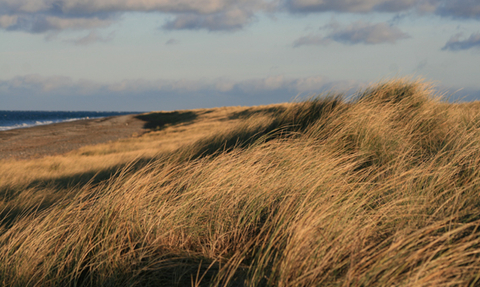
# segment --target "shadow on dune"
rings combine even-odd
[[[195,113],[190,111],[175,111],[171,112],[159,112],[144,114],[135,117],[145,122],[144,127],[145,129],[156,130],[160,130],[164,128],[168,125],[175,125],[183,123],[188,123],[193,121],[199,116]]]
[[[276,117],[277,116],[281,115],[288,108],[281,106],[276,106],[272,107],[264,108],[260,109],[250,108],[239,112],[235,112],[231,114],[228,118],[231,120],[232,119],[247,119],[257,115],[272,116]]]
[[[342,100],[342,95],[331,95],[330,97],[320,98],[316,98],[287,107],[280,106],[261,109],[249,109],[231,114],[230,119],[244,119],[246,124],[239,125],[232,130],[201,139],[191,146],[186,148],[182,152],[183,158],[190,159],[195,159],[208,156],[214,156],[223,152],[227,152],[237,148],[244,149],[257,144],[266,142],[280,138],[284,138],[293,137],[306,131],[309,127],[322,121],[328,121],[328,116],[344,111],[347,106]],[[266,116],[270,118],[271,122],[257,125],[245,121],[259,116]]]
[[[106,169],[98,170],[55,178],[35,180],[27,184],[20,186],[7,186],[0,188],[0,197],[4,199],[6,204],[0,212],[0,228],[9,228],[20,218],[34,214],[38,214],[42,211],[47,209],[62,201],[74,198],[85,186],[92,187],[97,185],[113,177],[121,171],[126,169],[130,172],[139,171],[157,158],[142,158],[132,162],[113,166]],[[30,201],[22,204],[18,204],[19,198],[24,191],[30,191],[34,194],[41,191],[43,193],[37,197],[41,199],[39,202]]]
[[[166,254],[162,252],[157,254],[153,253],[149,257],[145,258],[131,272],[126,272],[121,270],[113,276],[101,279],[92,284],[84,284],[95,278],[102,278],[99,276],[95,276],[95,272],[90,272],[86,269],[81,275],[77,282],[78,286],[117,286],[121,285],[128,286],[212,286],[211,281],[212,283],[221,270],[222,264],[211,259],[198,255],[179,252],[173,254],[171,251]],[[239,287],[245,286],[244,282],[248,271],[247,266],[240,266],[232,276],[228,286]],[[219,282],[221,286],[227,286],[224,282]]]

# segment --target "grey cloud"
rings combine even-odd
[[[220,11],[231,5],[231,1],[227,0],[202,0],[198,1],[184,0],[145,0],[141,1],[129,0],[0,0],[0,10],[18,13],[49,13],[47,14],[57,13],[67,15],[90,15],[100,13],[105,13],[133,11],[153,11],[175,13],[196,12],[206,14]],[[252,2],[250,0],[238,1],[244,3]]]
[[[141,1],[127,0],[65,0],[59,1],[62,11],[71,14],[79,13],[82,14],[89,14],[103,12],[114,12],[137,11],[155,11],[171,13],[178,13],[193,12],[205,14],[217,12],[222,10],[231,3],[228,3],[231,1],[221,0],[205,0],[201,1],[181,0],[145,0]]]
[[[428,61],[429,60],[425,59],[419,62],[414,70],[415,72],[419,72],[425,69],[426,66],[427,68],[428,62]]]
[[[296,13],[304,13],[325,12],[329,11],[333,12],[348,13],[390,12],[389,13],[407,12],[412,11],[420,14],[429,13],[435,14],[443,17],[466,18],[480,19],[480,2],[477,0],[284,0],[284,5],[287,10]]]
[[[101,19],[97,17],[87,18],[79,18],[69,17],[65,18],[54,16],[35,15],[27,16],[23,15],[21,16],[16,16],[15,21],[7,27],[10,30],[20,30],[32,33],[41,33],[66,30],[86,30],[110,26],[113,21],[112,19]]]
[[[352,45],[361,43],[366,44],[373,44],[390,43],[392,44],[401,39],[409,38],[408,34],[405,33],[395,27],[392,27],[385,23],[372,24],[360,22],[356,22],[342,30],[332,33],[329,37],[335,41],[343,43]]]
[[[296,40],[292,46],[297,47],[304,45],[326,45],[333,41],[349,45],[362,44],[373,45],[387,43],[394,44],[398,40],[409,38],[410,36],[397,28],[384,23],[371,24],[360,21],[357,21],[343,28],[337,25],[332,26],[334,31],[324,37],[320,35],[313,35],[302,37]]]
[[[206,29],[211,31],[232,30],[238,30],[251,21],[253,17],[253,13],[248,11],[244,11],[240,9],[231,9],[233,10],[223,11],[218,13],[205,15],[191,13],[178,15],[175,19],[166,23],[163,28],[171,30],[176,30],[187,29],[191,30]]]
[[[414,0],[404,0],[400,1],[396,0],[397,1],[382,1],[382,3],[380,3],[374,6],[374,10],[380,11],[391,12],[397,12],[406,11],[413,8],[420,1]]]
[[[436,13],[442,16],[448,16],[456,18],[471,18],[480,19],[480,2],[477,0],[450,0],[446,1],[438,1],[440,2],[436,9]]]
[[[165,45],[175,45],[180,43],[180,41],[174,38],[173,38],[169,39],[169,40],[165,42]]]
[[[298,47],[306,45],[316,45],[318,46],[323,45],[327,45],[333,41],[329,38],[321,35],[317,35],[311,34],[313,35],[305,36],[301,37],[294,41],[293,46],[294,47]]]
[[[70,42],[75,44],[76,45],[87,45],[100,42],[109,42],[113,40],[113,33],[109,34],[108,36],[104,37],[100,35],[95,31],[91,31],[89,34],[84,37],[72,40],[68,40],[65,42]]]
[[[443,50],[457,51],[471,49],[471,48],[475,48],[480,49],[480,33],[477,33],[470,35],[470,37],[464,40],[461,40],[463,34],[460,33],[453,36],[445,45],[442,49]]]
[[[297,12],[304,12],[308,13],[315,12],[325,12],[329,11],[338,12],[367,13],[365,12],[380,11],[395,12],[404,11],[413,8],[419,2],[424,2],[417,0],[341,0],[287,0],[285,4],[290,11]]]

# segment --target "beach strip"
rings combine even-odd
[[[139,135],[146,132],[145,123],[134,114],[94,119],[89,119],[38,126],[28,128],[0,131],[0,160],[5,159],[23,159],[38,158],[50,155],[56,155],[61,154],[89,145],[93,145],[107,142],[129,137],[135,134]]]

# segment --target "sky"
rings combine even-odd
[[[178,0],[0,0],[0,110],[162,111],[226,106],[271,104],[301,99],[327,92],[341,92],[349,95],[369,84],[400,77],[421,78],[434,84],[439,92],[452,100],[480,100],[480,0]]]

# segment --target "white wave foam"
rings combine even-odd
[[[27,123],[17,124],[9,126],[0,126],[0,131],[5,131],[14,129],[27,128],[37,126],[47,125],[56,123],[65,122],[69,122],[81,120],[90,119],[94,119],[94,117],[85,117],[81,118],[74,118],[59,120],[38,121],[36,121],[33,123]]]

